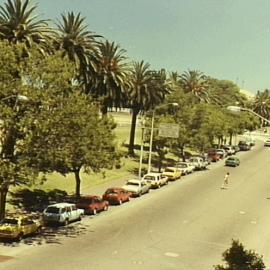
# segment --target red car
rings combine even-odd
[[[111,204],[119,204],[119,205],[130,200],[131,194],[131,193],[122,188],[111,188],[107,189],[103,196],[103,199],[107,201]]]
[[[220,160],[221,158],[221,156],[214,150],[208,152],[208,156],[212,162],[216,162]]]
[[[86,215],[87,214],[92,214],[94,215],[102,211],[107,211],[109,207],[109,202],[105,200],[104,200],[99,196],[92,196],[88,195],[90,196],[83,196],[77,201],[76,206],[77,208],[84,209]]]

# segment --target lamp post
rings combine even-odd
[[[155,110],[154,108],[153,110],[151,120],[151,126],[150,141],[149,150],[148,167],[148,173],[152,172],[151,171],[151,166],[152,150],[153,140],[154,126]],[[165,107],[166,106],[170,106],[170,105],[174,107],[178,107],[180,105],[177,103],[168,103],[158,107],[159,108]]]
[[[246,111],[253,114],[254,115],[265,121],[269,124],[270,124],[270,120],[262,116],[250,109],[241,107],[239,106],[228,106],[227,109],[232,112],[238,113],[242,111]]]

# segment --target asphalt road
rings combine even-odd
[[[16,244],[0,244],[0,269],[11,270],[48,270],[61,269],[86,270],[113,270],[117,269],[142,270],[208,270],[213,269],[213,265],[222,263],[222,254],[230,245],[232,239],[239,239],[247,249],[253,249],[263,257],[265,264],[270,268],[270,166],[270,148],[263,148],[261,141],[252,151],[238,153],[242,164],[236,168],[225,168],[222,161],[211,166],[209,170],[193,174],[160,189],[152,191],[147,195],[120,206],[111,207],[108,212],[104,212],[94,217],[87,217],[80,223],[69,224],[68,228],[52,229],[47,229],[43,236],[26,239],[21,243]],[[226,171],[230,171],[229,187],[226,191],[220,189]]]

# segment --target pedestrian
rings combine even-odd
[[[224,178],[224,179],[223,183],[221,187],[222,189],[226,189],[228,186],[229,174],[231,173],[227,172]]]

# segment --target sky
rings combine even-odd
[[[115,42],[127,51],[127,56],[131,59],[137,61],[143,60],[149,63],[154,70],[164,68],[168,71],[182,72],[195,69],[215,78],[233,81],[240,87],[255,93],[270,87],[270,0],[36,0],[32,2],[38,5],[38,12],[42,18],[55,20],[60,19],[60,15],[71,11],[79,12],[85,17],[89,30],[103,36],[107,39]],[[0,0],[1,5],[7,0]]]

